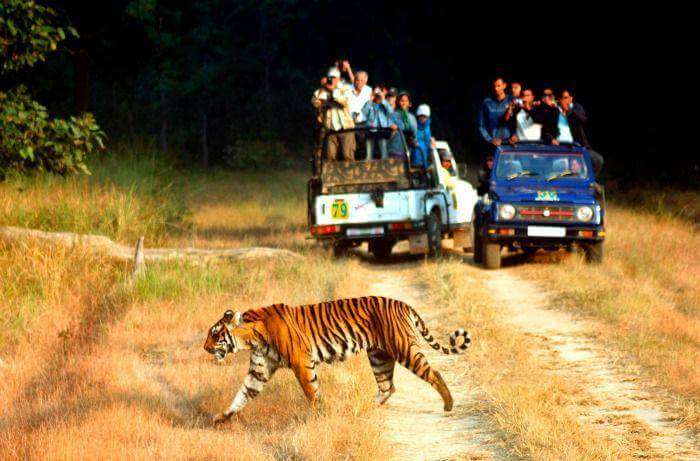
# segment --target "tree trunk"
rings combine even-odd
[[[207,115],[205,110],[200,110],[201,125],[200,138],[202,153],[202,168],[207,169],[209,165],[209,152],[208,148],[207,127]]]
[[[261,7],[259,17],[259,42],[262,52],[263,74],[263,99],[264,103],[263,108],[263,126],[266,132],[270,132],[272,115],[271,110],[272,106],[271,83],[271,63],[272,59],[271,52],[267,38],[269,25],[269,19],[265,7]]]
[[[81,114],[88,111],[89,103],[89,63],[87,51],[79,49],[73,54],[74,74],[74,103],[77,114]]]
[[[161,124],[160,133],[160,137],[161,151],[163,158],[168,158],[168,138],[167,140],[168,124],[167,117],[166,98],[165,91],[161,90],[160,98]]]
[[[127,125],[129,136],[130,144],[132,151],[136,149],[137,138],[134,123],[134,118],[132,109],[128,106],[126,116],[127,114]]]

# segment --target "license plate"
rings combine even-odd
[[[528,226],[527,233],[528,236],[539,237],[565,237],[566,233],[566,228],[562,227]]]
[[[347,228],[347,236],[358,236],[379,235],[384,235],[384,227],[372,227],[370,228]]]
[[[335,199],[331,206],[331,214],[332,218],[339,219],[347,219],[349,216],[349,208],[347,202],[343,199]]]

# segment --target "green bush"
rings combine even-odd
[[[66,119],[50,118],[45,107],[32,99],[28,94],[25,87],[21,85],[8,91],[0,91],[0,178],[9,170],[27,171],[34,170],[54,172],[64,175],[78,172],[89,173],[84,158],[103,147],[104,135],[91,114],[84,114]],[[57,15],[53,9],[42,6],[31,0],[1,0],[0,9],[0,75],[34,66],[38,61],[44,61],[47,54],[56,50],[58,43],[66,39],[67,34],[77,36],[75,29],[68,27],[64,28],[55,24]]]
[[[32,169],[55,172],[63,175],[78,172],[89,173],[85,161],[86,156],[103,147],[104,135],[91,114],[84,114],[78,117],[72,117],[68,120],[49,117],[46,108],[28,96],[24,87],[20,87],[8,93],[0,92],[0,169],[6,170],[11,169],[23,171]]]

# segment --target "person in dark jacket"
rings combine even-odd
[[[494,80],[492,84],[493,94],[483,100],[477,119],[477,126],[479,135],[484,143],[484,150],[485,157],[493,153],[494,147],[500,146],[502,142],[507,141],[511,136],[509,125],[505,118],[505,114],[513,98],[505,92],[507,85],[504,79],[499,77]]]
[[[596,151],[592,150],[587,136],[585,130],[585,126],[587,122],[587,115],[582,105],[573,101],[573,94],[570,90],[566,89],[561,92],[559,106],[561,111],[565,116],[567,120],[574,142],[579,143],[588,150],[594,170],[598,175],[602,169],[604,161],[603,156]]]
[[[544,88],[543,95],[541,101],[536,102],[535,104],[538,109],[538,117],[542,126],[542,141],[548,144],[558,145],[559,129],[558,120],[559,122],[559,111],[553,91],[551,88]]]

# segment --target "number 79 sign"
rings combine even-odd
[[[349,214],[348,210],[348,206],[344,199],[335,199],[331,206],[331,216],[336,219],[344,219],[348,218]]]

